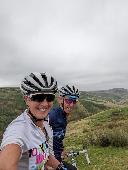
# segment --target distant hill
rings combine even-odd
[[[106,90],[92,91],[84,92],[86,91],[81,91],[81,98],[83,97],[87,99],[99,100],[103,100],[113,102],[120,102],[122,100],[128,99],[128,90],[123,88],[114,88],[112,89]]]

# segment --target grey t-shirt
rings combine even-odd
[[[27,114],[27,111],[26,111],[23,113],[10,123],[5,132],[3,136],[3,138],[0,149],[3,149],[6,145],[11,144],[18,144],[21,148],[21,155],[18,167],[18,170],[44,170],[44,166],[46,162],[48,159],[49,154],[53,154],[53,143],[52,145],[53,139],[53,133],[47,121],[44,121],[43,123],[47,133],[47,140],[46,138],[46,134],[43,133],[40,128],[36,126]]]

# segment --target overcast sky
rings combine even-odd
[[[57,79],[59,86],[67,84],[74,84],[81,90],[100,90],[113,88],[117,87],[128,88],[128,0],[0,0],[0,86],[18,86],[25,75],[31,72],[47,72],[53,75]]]

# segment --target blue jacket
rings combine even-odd
[[[55,107],[57,108],[53,108],[49,113],[49,121],[51,128],[52,126],[53,132],[53,148],[56,159],[59,159],[57,160],[62,161],[61,157],[61,153],[62,153],[64,148],[63,144],[63,140],[65,136],[67,123],[67,118],[66,114],[62,109],[61,107]]]

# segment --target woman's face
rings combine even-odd
[[[35,96],[31,98],[27,96],[25,98],[26,104],[28,107],[31,113],[38,119],[45,119],[43,118],[47,117],[48,113],[50,110],[53,104],[53,100],[55,99],[48,100],[46,95],[46,99],[43,95],[42,93],[43,98],[42,96],[42,100],[41,98],[41,94],[38,98],[38,96]]]

